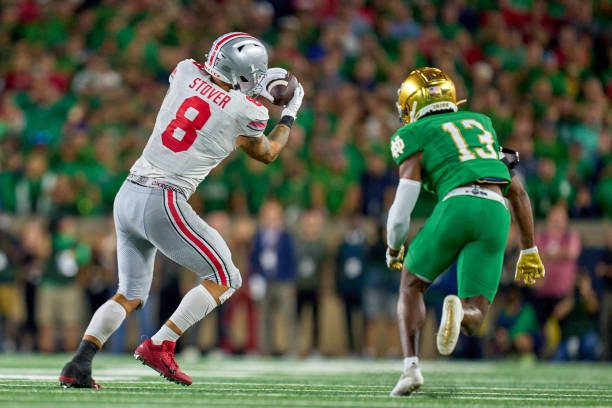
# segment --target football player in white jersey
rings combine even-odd
[[[274,161],[287,143],[291,127],[302,102],[303,90],[299,84],[292,98],[282,111],[280,121],[267,136],[263,134],[268,118],[268,109],[255,98],[260,96],[273,100],[266,88],[267,84],[286,75],[286,71],[278,68],[268,69],[268,55],[261,41],[245,33],[231,32],[215,40],[203,64],[190,59],[180,62],[171,74],[169,88],[159,111],[153,131],[141,157],[137,160],[114,200],[114,218],[116,230],[119,284],[117,293],[96,311],[73,358],[64,366],[59,379],[63,387],[100,388],[91,377],[91,364],[94,356],[129,313],[142,306],[147,299],[152,279],[154,257],[157,250],[198,275],[202,283],[187,293],[174,313],[155,335],[145,341],[136,349],[134,356],[173,382],[190,386],[192,379],[180,370],[174,358],[174,349],[177,339],[189,328],[229,298],[241,285],[240,273],[232,261],[230,251],[222,237],[196,214],[186,201],[211,170],[238,147],[254,159],[267,163]]]

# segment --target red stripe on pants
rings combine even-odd
[[[196,236],[192,233],[181,219],[174,202],[174,190],[166,190],[168,201],[170,211],[174,221],[185,236],[203,252],[207,258],[211,260],[220,278],[220,284],[227,287],[227,276],[220,261],[210,249]]]

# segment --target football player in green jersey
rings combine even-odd
[[[402,272],[398,304],[398,319],[404,359],[404,371],[390,395],[397,396],[408,395],[423,384],[418,359],[419,332],[425,320],[423,293],[433,281],[456,261],[458,296],[450,295],[444,299],[442,316],[437,337],[437,346],[440,354],[447,355],[454,350],[461,327],[470,335],[478,330],[497,291],[512,212],[520,232],[522,250],[518,261],[515,279],[531,285],[544,275],[544,268],[535,246],[533,221],[529,199],[519,179],[513,176],[512,168],[518,161],[518,153],[500,149],[490,118],[477,112],[458,111],[454,84],[448,75],[436,68],[421,68],[410,73],[398,91],[398,111],[404,124],[391,138],[391,153],[399,168],[400,179],[394,201],[389,211],[387,226],[387,265]],[[438,195],[438,203],[423,227],[412,241],[404,259],[404,245],[408,232],[410,217],[422,186]]]

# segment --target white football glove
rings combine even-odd
[[[285,78],[288,72],[282,68],[274,67],[268,69],[264,78],[261,83],[262,90],[259,95],[260,96],[265,98],[271,102],[274,102],[274,98],[268,91],[268,85],[273,81]]]
[[[298,85],[295,90],[292,98],[286,106],[281,113],[281,118],[284,116],[290,116],[295,119],[299,110],[301,106],[304,95],[304,91],[302,85],[298,83]]]

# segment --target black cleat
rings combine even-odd
[[[63,368],[59,377],[60,385],[64,388],[87,388],[100,389],[101,387],[91,376],[91,366],[87,367],[84,363],[78,363],[74,361],[69,361]]]

